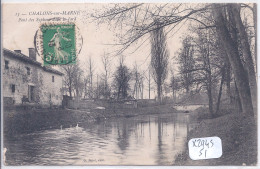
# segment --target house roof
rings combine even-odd
[[[21,53],[20,53],[13,51],[12,51],[8,49],[3,48],[3,54],[6,55],[7,55],[16,59],[24,61],[27,63],[33,64],[39,66],[41,66],[41,63],[36,61]]]
[[[63,72],[62,74],[61,72],[50,67],[42,66],[42,64],[41,63],[36,61],[29,57],[21,53],[16,52],[5,48],[3,48],[3,52],[4,56],[7,55],[10,57],[14,58],[18,60],[20,60],[33,65],[41,67],[44,71],[53,73],[59,75],[63,76]]]
[[[59,71],[51,68],[49,68],[51,67],[42,66],[42,67],[44,71],[54,73],[62,76],[64,74]]]

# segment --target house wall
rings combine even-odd
[[[21,104],[23,96],[28,96],[28,83],[34,84],[33,83],[33,76],[37,76],[35,70],[37,69],[36,66],[11,58],[7,57],[4,57],[3,66],[2,64],[3,72],[3,96],[6,97],[12,97],[14,101],[15,104]],[[5,69],[5,60],[9,60],[9,69]],[[29,67],[31,70],[31,74],[27,76],[27,72],[26,67]],[[14,84],[15,86],[15,92],[12,92],[12,90],[11,85]]]
[[[15,105],[21,104],[23,96],[28,97],[28,85],[34,86],[34,102],[43,105],[50,105],[50,98],[53,105],[61,105],[62,101],[62,94],[60,90],[62,87],[62,76],[49,72],[44,71],[42,67],[19,60],[5,55],[2,63],[2,67],[3,77],[2,76],[3,84],[3,97],[12,98]],[[9,60],[9,69],[5,69],[5,60]],[[11,86],[13,83],[15,86],[15,91],[13,94]],[[27,71],[26,67],[30,67],[30,75],[27,75]],[[55,83],[52,82],[52,76],[56,77],[55,78]],[[49,97],[51,93],[51,98]]]
[[[42,104],[46,104],[61,105],[62,103],[62,90],[61,92],[62,84],[62,76],[48,72],[42,71],[39,76],[39,80],[41,84],[40,91],[40,96]],[[54,82],[52,82],[52,76],[54,76]]]

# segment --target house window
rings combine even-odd
[[[30,75],[30,68],[28,67],[26,67],[27,73],[27,75]]]
[[[52,76],[52,82],[54,82],[54,76]]]
[[[9,69],[9,61],[7,60],[5,60],[5,69]]]
[[[13,84],[11,84],[11,87],[12,93],[15,93],[15,85]]]
[[[28,96],[29,102],[35,101],[34,100],[34,86],[28,85]]]

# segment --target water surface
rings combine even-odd
[[[187,131],[192,127],[189,124],[189,114],[179,113],[174,113],[170,114],[148,115],[126,118],[120,118],[110,119],[92,124],[79,123],[79,127],[75,127],[68,128],[47,130],[24,134],[20,134],[13,136],[6,136],[4,144],[7,149],[6,160],[6,165],[172,165],[177,154],[184,150],[184,147],[187,142]]]

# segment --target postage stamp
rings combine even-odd
[[[43,51],[44,65],[57,65],[57,64],[61,65],[75,63],[76,61],[76,53],[75,24],[59,24],[55,25],[43,25],[41,26],[42,38],[42,45]]]

